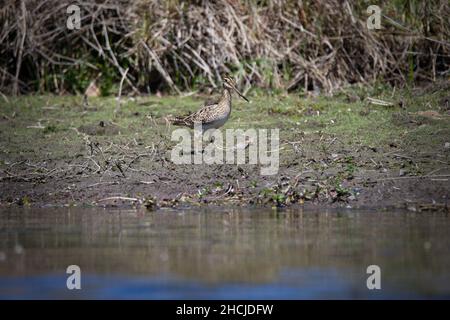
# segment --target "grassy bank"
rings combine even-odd
[[[332,98],[321,96],[269,95],[256,91],[249,93],[251,103],[235,100],[232,115],[225,128],[280,128],[280,170],[276,176],[261,176],[258,165],[174,165],[170,159],[170,151],[176,143],[170,140],[172,128],[167,126],[163,118],[170,114],[178,114],[196,110],[203,102],[203,96],[143,96],[135,98],[123,97],[118,108],[118,101],[111,97],[90,99],[87,106],[79,96],[28,96],[2,99],[0,103],[0,205],[145,205],[151,209],[166,206],[199,205],[212,203],[225,204],[281,206],[295,204],[322,204],[344,206],[376,206],[381,204],[419,208],[443,208],[447,206],[449,192],[450,154],[449,87],[446,83],[426,89],[392,90],[381,86],[370,89],[351,88]],[[388,102],[387,106],[371,103],[368,97]]]

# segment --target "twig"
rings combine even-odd
[[[109,52],[112,59],[113,63],[118,69],[122,76],[124,76],[124,72],[125,73],[123,69],[118,62],[118,61],[110,45],[109,37],[107,29],[105,24],[103,20],[103,31],[106,44],[106,48],[108,52]],[[125,75],[125,79],[126,79],[128,84],[130,85],[134,92],[139,93],[139,92],[135,86],[132,83]]]
[[[127,68],[124,73],[123,72],[122,78],[120,82],[119,90],[117,100],[117,105],[115,110],[114,113],[116,115],[120,108],[120,103],[121,99],[122,89],[123,83],[129,70],[129,68]]]
[[[122,196],[114,196],[112,197],[104,198],[97,201],[98,202],[100,202],[112,200],[116,200],[133,201],[139,201],[139,199],[135,198],[126,197]]]
[[[435,178],[443,178],[450,177],[450,175],[423,175],[421,176],[410,176],[394,177],[390,177],[378,179],[371,181],[367,181],[370,183],[375,183],[380,181],[399,180],[408,179],[412,179]]]
[[[157,56],[147,45],[144,41],[140,42],[147,51],[149,53],[150,57],[154,62],[156,68],[161,75],[165,80],[169,86],[173,89],[179,94],[181,94],[180,90],[177,87],[173,82],[173,81],[170,76],[162,66]]]
[[[394,106],[394,103],[373,98],[369,97],[366,98],[370,101],[368,102],[375,105],[388,106]]]
[[[9,103],[9,100],[6,95],[1,92],[0,93],[0,94],[4,100],[8,103]]]
[[[101,185],[116,185],[120,182],[114,181],[112,182],[102,182],[93,184],[86,187],[87,188],[91,188]]]
[[[17,95],[19,91],[18,87],[19,79],[19,75],[21,67],[25,40],[27,32],[26,13],[26,8],[25,1],[21,0],[22,20],[21,28],[22,34],[17,61],[16,66],[16,72],[13,87],[13,95]]]

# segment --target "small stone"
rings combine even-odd
[[[405,176],[406,174],[406,170],[402,169],[400,169],[399,174],[399,176]]]
[[[16,244],[14,248],[14,253],[18,255],[22,255],[20,254],[24,253],[24,249],[20,244]]]
[[[164,252],[160,254],[160,260],[164,262],[167,262],[169,259],[169,254],[166,252]]]
[[[352,190],[355,195],[359,195],[362,190],[361,188],[357,187],[353,188]]]
[[[446,142],[444,145],[445,150],[446,149],[450,149],[450,142]]]

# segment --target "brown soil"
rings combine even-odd
[[[58,159],[37,159],[23,158],[15,159],[15,164],[0,181],[1,190],[0,199],[3,205],[61,206],[67,205],[131,206],[144,205],[152,209],[156,207],[217,204],[282,206],[295,204],[358,207],[406,207],[412,210],[448,210],[449,184],[449,171],[436,169],[420,175],[411,175],[417,162],[413,154],[399,153],[395,144],[384,149],[351,147],[343,145],[339,140],[329,138],[330,146],[326,153],[314,151],[307,147],[317,145],[324,136],[308,136],[301,144],[285,146],[293,151],[281,155],[279,173],[273,176],[261,176],[259,165],[176,165],[170,161],[170,153],[161,148],[152,150],[144,149],[143,145],[112,145],[107,149],[91,141],[86,147],[92,154],[79,154]],[[116,134],[110,126],[99,126],[99,130],[91,128],[85,131],[95,135]],[[431,161],[434,155],[423,155],[419,161],[421,165]],[[164,143],[156,140],[155,145]]]

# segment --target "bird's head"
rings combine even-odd
[[[223,79],[223,87],[229,90],[233,90],[242,98],[246,101],[249,102],[249,101],[236,87],[236,83],[233,78],[232,78],[228,76],[224,76]]]

